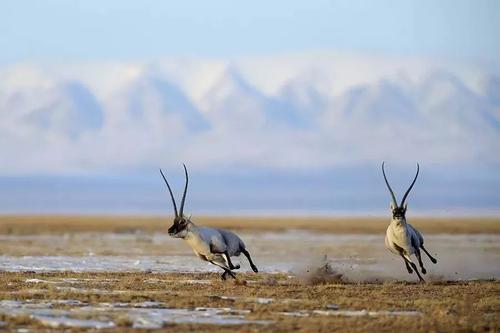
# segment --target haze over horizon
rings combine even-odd
[[[400,196],[414,175],[416,162],[420,162],[422,172],[409,201],[414,213],[461,214],[500,214],[500,43],[496,31],[500,31],[500,11],[495,1],[442,1],[438,6],[428,1],[384,2],[376,6],[344,1],[260,5],[267,10],[236,7],[223,0],[201,10],[192,10],[195,4],[136,4],[131,1],[98,3],[90,0],[72,5],[56,0],[40,5],[6,2],[0,16],[0,48],[0,125],[0,213],[28,213],[171,212],[158,167],[164,167],[178,190],[182,187],[182,162],[188,165],[192,179],[190,190],[190,210],[212,213],[245,212],[378,214],[387,210],[389,199],[379,167],[383,159]]]

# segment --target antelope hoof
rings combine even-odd
[[[437,260],[433,258],[431,258],[431,262],[434,264],[438,263],[437,262]]]
[[[423,274],[426,274],[426,270],[423,266],[421,269],[421,270]]]
[[[256,266],[251,266],[252,270],[256,273],[258,273],[258,270]]]
[[[407,267],[407,270],[409,274],[412,274],[413,272],[413,270],[409,267]]]
[[[235,269],[240,269],[240,264],[236,264],[238,265],[232,267],[232,269],[237,270]]]
[[[226,279],[226,272],[224,272],[223,274],[222,272],[221,279],[221,280],[225,281]]]

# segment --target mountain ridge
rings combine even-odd
[[[428,59],[368,57],[331,54],[303,56],[289,56],[236,60],[161,60],[151,63],[132,62],[50,66],[35,64],[18,64],[0,68],[0,128],[2,132],[0,146],[5,152],[0,158],[0,173],[26,173],[21,165],[28,161],[41,170],[106,170],[124,167],[130,168],[145,167],[156,164],[177,165],[181,159],[202,168],[251,166],[274,169],[326,168],[338,165],[355,165],[368,161],[393,160],[406,156],[430,163],[478,163],[500,166],[500,154],[491,154],[500,150],[500,87],[498,75],[483,68],[460,66]],[[57,160],[57,168],[52,165]]]

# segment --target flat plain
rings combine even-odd
[[[60,233],[90,231],[97,232],[127,232],[133,230],[152,231],[161,231],[165,232],[173,218],[165,216],[148,217],[142,216],[84,216],[46,215],[42,216],[34,215],[0,215],[0,234],[12,234]],[[330,232],[338,234],[365,234],[384,233],[390,218],[379,217],[275,217],[195,216],[194,220],[201,225],[210,227],[227,228],[234,230],[279,231],[293,229],[300,229],[321,232]],[[465,217],[446,217],[440,218],[410,217],[409,222],[424,233],[466,234],[491,233],[500,234],[500,217],[479,217],[475,218]]]
[[[476,219],[456,218],[436,219],[417,218],[409,220],[426,234],[426,244],[439,260],[437,266],[425,261],[428,271],[426,284],[417,283],[414,275],[409,275],[400,261],[385,250],[383,240],[387,218],[329,218],[203,217],[196,220],[199,224],[227,228],[237,231],[245,241],[261,271],[257,274],[250,272],[245,259],[238,258],[243,266],[236,280],[221,281],[217,269],[197,259],[183,241],[169,238],[166,232],[171,219],[166,217],[30,216],[1,216],[0,221],[0,327],[10,331],[25,329],[29,331],[93,331],[120,332],[172,330],[178,332],[258,332],[329,332],[334,331],[357,332],[472,332],[496,332],[500,330],[500,220],[493,218]]]

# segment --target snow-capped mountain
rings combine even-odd
[[[476,163],[499,165],[500,135],[500,80],[498,74],[475,66],[450,64],[429,59],[388,58],[326,53],[237,60],[191,60],[168,59],[150,63],[107,63],[59,65],[23,64],[0,67],[0,172],[10,174],[23,173],[25,163],[44,172],[87,170],[108,170],[117,167],[135,168],[175,164],[187,160],[198,168],[252,166],[271,169],[327,168],[338,165],[355,165],[361,163],[377,163],[383,159],[397,160],[411,152],[411,157],[432,164]]]
[[[125,88],[118,92],[122,101],[126,103],[123,106],[124,116],[135,121],[143,121],[152,118],[155,122],[159,117],[166,123],[176,121],[188,130],[195,132],[207,128],[208,124],[203,114],[199,112],[180,88],[176,85],[163,78],[145,74],[141,76],[126,86]]]
[[[92,93],[84,84],[76,80],[56,82],[48,86],[37,86],[19,89],[3,96],[2,101],[2,122],[5,127],[9,126],[13,130],[22,131],[23,128],[48,133],[57,134],[71,138],[76,138],[83,132],[93,130],[99,130],[103,124],[104,112]]]

